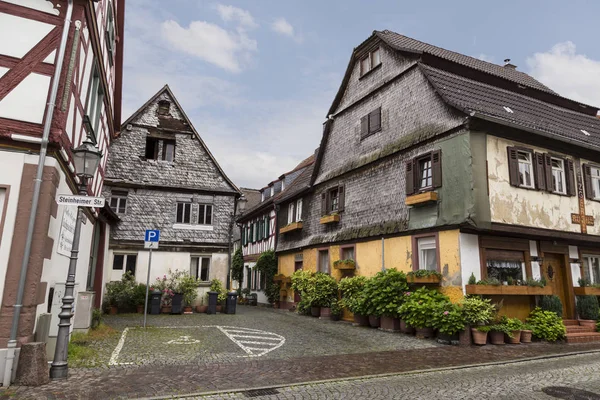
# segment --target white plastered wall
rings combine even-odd
[[[472,273],[478,281],[481,279],[481,269],[478,236],[473,234],[460,233],[459,240],[460,252],[461,274],[463,285],[463,293],[465,290],[465,286],[468,282]]]

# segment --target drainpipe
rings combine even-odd
[[[383,236],[381,241],[382,251],[382,261],[381,259],[382,267],[382,271],[385,271],[385,239]]]
[[[22,305],[28,267],[40,193],[44,167],[48,144],[49,136],[62,68],[71,20],[73,5],[73,0],[68,0],[68,4],[66,12],[62,35],[57,55],[49,101],[47,105],[40,150],[40,152],[35,180],[26,239],[19,280],[16,300],[14,308],[10,337],[7,347],[7,354],[3,382],[3,388],[10,386],[17,342],[18,327]]]

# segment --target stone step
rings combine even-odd
[[[568,319],[563,319],[563,322],[565,326],[570,326],[577,325],[577,326],[579,325],[579,321],[578,320]]]
[[[590,332],[594,332],[596,331],[594,327],[588,326],[583,326],[567,325],[566,327],[567,333],[575,333]]]
[[[583,332],[579,333],[567,333],[566,338],[567,343],[581,343],[596,342],[600,342],[600,332]]]

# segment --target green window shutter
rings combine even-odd
[[[270,219],[268,215],[265,218],[265,229],[266,237],[269,238],[270,234]]]
[[[244,227],[242,227],[242,231],[241,236],[242,246],[245,246],[246,244],[246,228]]]

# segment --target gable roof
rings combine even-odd
[[[126,127],[163,93],[167,93],[172,99],[189,127],[202,146],[221,175],[232,188],[236,192],[240,195],[242,194],[240,190],[229,178],[222,169],[209,149],[198,133],[182,107],[168,85],[166,83],[158,92],[147,101],[126,120],[120,127]]]
[[[279,204],[286,201],[291,199],[309,189],[310,187],[311,176],[312,176],[315,164],[314,154],[312,160],[306,167],[304,171],[283,191],[276,196],[275,197],[275,203]]]

